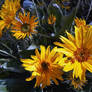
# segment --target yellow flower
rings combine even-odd
[[[54,24],[56,21],[56,17],[52,14],[51,14],[48,19],[48,24]]]
[[[9,28],[11,23],[14,21],[16,14],[17,11],[20,7],[20,0],[5,0],[4,4],[3,4],[1,9],[0,12],[0,18],[1,16],[2,20],[0,20],[0,38],[2,35],[2,31],[4,28],[5,27]]]
[[[62,48],[57,48],[56,50],[57,52],[61,52],[66,55],[69,59],[70,60],[65,60],[65,62],[60,61],[64,64],[64,69],[62,69],[66,72],[73,70],[73,79],[74,77],[77,78],[79,77],[81,81],[82,74],[83,75],[85,76],[86,69],[87,70],[91,72],[92,72],[92,27],[91,27],[87,30],[85,32],[85,28],[84,27],[80,28],[79,28],[75,26],[75,36],[74,36],[67,32],[67,34],[68,38],[66,38],[62,36],[60,38],[63,43],[57,42],[53,43],[57,45],[57,46],[64,47]]]
[[[61,71],[62,67],[60,67],[58,63],[61,58],[62,60],[62,55],[60,53],[56,53],[55,50],[56,47],[54,48],[50,51],[50,46],[46,47],[48,48],[46,50],[44,46],[40,46],[41,50],[41,52],[40,54],[37,48],[35,51],[36,56],[35,54],[35,56],[31,56],[32,59],[21,59],[21,62],[23,62],[22,66],[26,68],[24,69],[27,70],[31,72],[32,72],[32,76],[31,76],[25,80],[28,81],[29,81],[33,79],[34,78],[36,78],[36,82],[35,87],[41,86],[39,85],[42,84],[42,86],[40,87],[44,88],[46,86],[50,86],[51,82],[50,80],[53,80],[54,81],[56,85],[58,85],[58,81],[55,79],[63,80],[62,78],[62,74],[63,72]]]
[[[87,80],[84,78],[83,77],[81,81],[79,78],[73,78],[72,73],[70,73],[68,80],[72,81],[71,82],[71,85],[73,85],[75,89],[79,89],[77,90],[83,89],[82,86],[85,86],[83,85],[87,83]]]
[[[83,19],[75,18],[74,20],[76,25],[78,28],[81,27],[85,28],[85,30],[89,29],[90,26],[88,25],[86,25],[86,21]]]
[[[24,14],[21,14],[20,12],[19,17],[20,21],[16,20],[13,22],[13,24],[12,31],[10,31],[14,33],[13,36],[14,36],[18,39],[23,39],[27,36],[33,36],[30,34],[34,33],[38,33],[35,31],[35,27],[36,28],[38,23],[37,18],[38,17],[33,16],[32,15],[30,19],[30,13],[27,13],[27,16],[24,11]]]

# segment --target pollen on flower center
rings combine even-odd
[[[21,26],[21,28],[22,32],[27,33],[25,32],[29,32],[30,26],[29,24],[25,23]]]
[[[43,70],[48,70],[49,63],[45,62],[42,62],[41,65]]]
[[[76,59],[80,62],[87,61],[87,60],[89,56],[89,54],[88,49],[80,48],[78,48],[77,51],[74,52],[74,55]]]

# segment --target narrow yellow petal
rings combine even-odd
[[[63,44],[59,42],[54,42],[54,44],[58,46],[63,47]]]
[[[48,60],[50,60],[56,53],[55,49],[58,47],[54,47],[51,51],[49,55],[48,56]]]
[[[85,68],[92,73],[92,65],[91,64],[87,62],[84,62],[82,63]]]
[[[26,78],[26,81],[30,81],[34,79],[35,77],[36,76],[31,76],[28,78]]]
[[[74,36],[69,33],[66,31],[68,38],[70,41],[75,42],[75,40]]]
[[[52,76],[52,80],[56,83],[54,84],[59,85],[58,81],[53,77]]]
[[[43,61],[45,58],[45,47],[41,45],[40,47],[41,49],[41,60]]]
[[[31,64],[35,62],[36,61],[34,61],[31,59],[21,59],[21,62]]]
[[[40,59],[40,54],[37,48],[36,48],[35,52],[36,56]]]
[[[50,77],[49,73],[46,74],[47,79],[47,83],[46,83],[48,87],[50,84]]]
[[[42,81],[42,78],[38,76],[37,75],[36,79],[35,87],[41,86],[40,85]]]
[[[37,72],[33,72],[32,75],[33,76],[39,76],[41,75]]]
[[[60,39],[64,42],[63,43],[67,44],[70,48],[71,49],[75,51],[77,49],[75,44],[73,42],[62,36],[61,37]]]
[[[58,65],[62,66],[61,67],[66,65],[68,64],[64,62],[67,60],[67,57],[65,57],[61,59],[60,60],[58,63]]]
[[[57,52],[60,52],[66,55],[66,56],[73,57],[73,52],[68,49],[64,48],[59,48],[55,49]]]
[[[82,68],[81,63],[80,63],[77,61],[75,61],[73,74],[73,78],[75,76],[77,79],[79,77],[81,81],[82,76],[81,78],[83,72]]]
[[[78,48],[80,48],[82,43],[82,40],[81,35],[82,35],[80,31],[82,31],[80,29],[75,26],[75,34],[76,44]]]
[[[63,59],[63,55],[62,52],[60,56],[59,54],[53,63],[56,64],[58,63],[59,65],[59,61]]]
[[[32,65],[32,67],[30,64],[30,66],[26,64],[22,64],[23,67],[25,67],[25,70],[32,71],[30,72],[35,71],[36,71],[36,67]]]
[[[0,30],[0,37],[2,37],[2,30]]]
[[[74,66],[70,61],[69,63],[68,63],[64,66],[63,70],[66,72],[73,70]]]
[[[50,53],[50,46],[48,46],[46,50],[46,59]]]

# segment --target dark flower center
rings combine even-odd
[[[74,55],[76,59],[80,62],[87,61],[87,60],[89,56],[89,54],[88,49],[80,48],[78,48],[77,51],[74,52]]]
[[[29,32],[30,28],[30,25],[26,23],[24,23],[21,27],[22,32],[27,33],[25,32]]]
[[[42,62],[41,67],[42,65],[43,70],[48,70],[49,63],[46,62]]]

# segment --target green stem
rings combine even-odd
[[[16,57],[9,53],[2,50],[0,50],[0,52],[9,56],[15,59],[18,59]]]
[[[56,34],[56,30],[55,23],[53,25],[54,31]]]

